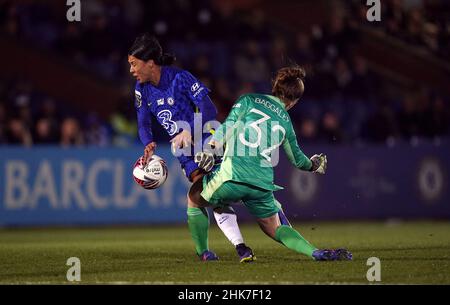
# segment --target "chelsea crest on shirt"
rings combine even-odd
[[[173,106],[175,102],[173,97],[168,97],[167,100],[167,104],[171,106]],[[161,99],[157,99],[157,101],[156,101],[158,106],[164,105],[165,101],[165,99],[163,98],[159,98]]]

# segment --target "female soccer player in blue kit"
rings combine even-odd
[[[135,88],[135,107],[137,112],[139,136],[145,147],[144,154],[144,164],[151,157],[157,145],[153,138],[151,124],[151,115],[163,127],[171,138],[172,150],[191,148],[193,138],[194,126],[199,123],[193,119],[196,112],[201,112],[203,122],[214,120],[217,114],[217,110],[208,95],[209,91],[203,84],[187,71],[170,66],[175,60],[175,56],[164,53],[157,39],[149,34],[144,34],[136,38],[128,54],[128,61],[130,65],[130,72],[137,80]],[[237,217],[232,209],[214,209],[214,215],[219,227],[236,248],[241,262],[250,262],[255,258],[251,249],[245,244],[237,222]],[[189,181],[194,182],[202,178],[205,173],[195,162],[192,154],[183,154],[177,157],[185,174]],[[200,252],[197,248],[197,255],[204,261],[219,259],[214,252],[208,251]],[[193,225],[188,220],[189,226]],[[203,126],[199,126],[202,131]]]

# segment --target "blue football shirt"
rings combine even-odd
[[[161,71],[161,76],[159,84],[155,86],[148,82],[144,83],[137,82],[135,88],[135,107],[137,112],[139,132],[139,136],[142,142],[145,146],[154,140],[151,127],[151,116],[153,115],[158,122],[166,131],[170,138],[172,138],[181,131],[180,121],[187,122],[191,128],[193,134],[194,118],[194,112],[202,111],[202,118],[204,123],[211,120],[215,119],[217,112],[214,106],[208,96],[209,90],[197,79],[187,71],[175,67],[167,66],[162,66]]]

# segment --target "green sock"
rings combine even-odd
[[[206,208],[192,208],[188,207],[187,211],[188,219],[188,226],[193,240],[195,244],[197,254],[199,255],[203,253],[204,251],[208,250],[208,236],[209,222],[208,213]]]
[[[295,251],[306,255],[312,258],[312,254],[317,248],[312,245],[305,239],[296,230],[289,226],[282,225],[277,228],[276,233],[276,240],[280,242],[290,249]]]

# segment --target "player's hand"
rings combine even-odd
[[[156,150],[156,142],[151,142],[145,147],[144,151],[144,155],[142,161],[144,166],[146,165],[148,161],[152,156],[154,153],[155,148]]]
[[[174,154],[177,149],[181,149],[190,146],[192,143],[192,136],[190,132],[186,130],[184,130],[176,136],[171,140],[172,146],[172,151]]]
[[[318,155],[317,154],[313,155],[310,159],[312,163],[311,171],[315,173],[324,174],[325,174],[327,166],[327,156],[322,153]]]
[[[199,168],[203,169],[206,172],[210,172],[214,166],[215,162],[215,158],[213,153],[208,151],[202,151],[204,152],[199,152],[195,154],[195,158],[194,159],[195,163],[197,163]]]

